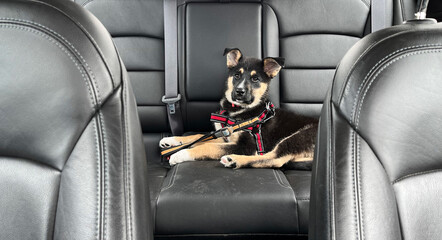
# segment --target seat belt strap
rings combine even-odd
[[[165,94],[162,98],[162,102],[167,105],[167,109],[169,124],[173,135],[183,135],[183,124],[180,104],[181,96],[178,92],[178,44],[177,21],[177,0],[164,0],[164,35],[165,57]]]
[[[371,0],[371,32],[374,32],[380,30],[384,28],[389,27],[390,24],[387,24],[386,17],[386,0]]]

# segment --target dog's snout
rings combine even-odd
[[[239,96],[244,96],[245,94],[245,89],[243,88],[236,88],[236,91],[235,91],[238,97]]]

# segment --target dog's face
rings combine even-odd
[[[249,58],[244,57],[239,49],[235,48],[232,49],[226,48],[224,54],[227,59],[227,66],[229,70],[225,95],[228,101],[236,105],[246,108],[251,108],[257,106],[263,99],[267,98],[269,84],[272,78],[276,76],[284,65],[284,58],[274,58],[268,57],[263,59]]]

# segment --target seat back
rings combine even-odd
[[[343,59],[337,71],[330,96],[326,99],[320,122],[320,131],[315,160],[310,213],[311,221],[309,231],[312,239],[435,239],[440,237],[442,212],[439,206],[442,195],[441,181],[442,153],[440,146],[442,142],[442,130],[440,123],[442,116],[440,105],[442,98],[441,66],[442,62],[442,25],[428,20],[411,22],[371,34],[356,44]]]
[[[206,131],[212,129],[209,120],[210,112],[218,111],[219,101],[223,94],[227,73],[227,68],[222,54],[225,47],[239,47],[244,55],[262,58],[268,56],[286,58],[286,66],[278,77],[272,80],[270,96],[276,106],[291,110],[303,115],[319,117],[321,106],[334,74],[335,68],[347,50],[361,38],[370,32],[370,6],[366,1],[350,0],[326,1],[322,0],[306,1],[277,1],[270,0],[256,1],[183,1],[179,8],[181,54],[180,61],[180,89],[184,96],[184,117],[186,129],[190,131]],[[393,2],[389,0],[386,8],[388,24],[393,24]]]
[[[152,231],[148,202],[149,198],[146,177],[146,163],[134,97],[127,79],[127,74],[110,37],[106,30],[93,15],[70,1],[24,1],[6,0],[0,2],[0,196],[0,239],[94,239],[98,238],[129,239],[151,239]]]
[[[288,0],[280,1],[269,0],[195,1],[182,0],[178,2],[179,52],[179,80],[185,131],[207,131],[212,129],[209,118],[211,112],[218,110],[218,103],[223,93],[227,73],[222,50],[227,47],[239,47],[245,55],[258,57],[273,56],[286,57],[287,63],[280,75],[272,81],[271,92],[272,101],[278,106],[296,111],[305,115],[319,117],[323,99],[333,77],[334,69],[346,51],[358,40],[370,32],[370,1],[360,0],[348,0],[328,1],[324,0],[304,1]],[[161,101],[164,90],[164,50],[163,2],[154,0],[127,0],[123,1],[97,0],[74,0],[99,18],[112,35],[128,70],[135,91],[142,128],[147,141],[155,142],[151,134],[169,132],[166,109]],[[399,0],[391,0],[386,2],[387,24],[398,24],[409,18],[409,4],[401,4]]]

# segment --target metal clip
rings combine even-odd
[[[220,138],[221,137],[225,138],[230,136],[231,135],[231,131],[230,129],[226,127],[227,128],[222,128],[216,131],[214,135],[215,135],[216,138]]]
[[[178,93],[177,97],[171,98],[166,98],[166,96],[163,96],[162,98],[162,102],[166,104],[167,104],[168,108],[169,114],[175,114],[176,109],[175,108],[175,103],[181,100],[181,95],[179,94]]]

